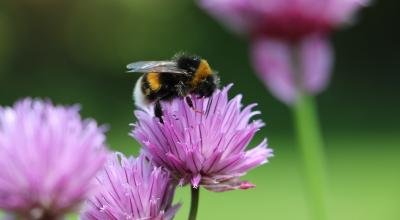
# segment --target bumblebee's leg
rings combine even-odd
[[[193,101],[192,100],[190,96],[186,96],[185,99],[185,100],[189,106],[190,108],[194,109]]]
[[[154,109],[154,113],[157,118],[159,118],[160,122],[163,123],[162,114],[163,116],[163,114],[159,98],[158,100],[156,100]]]
[[[194,108],[193,102],[186,88],[185,84],[181,81],[176,86],[176,90],[179,96],[184,98],[189,107],[195,111],[196,112],[201,113],[203,112]]]
[[[193,104],[193,102],[190,96],[186,96],[185,99],[185,100],[190,108],[194,111],[198,113],[203,113],[203,111],[201,110],[196,109]]]
[[[188,93],[185,85],[181,80],[179,83],[175,85],[177,94],[179,95],[177,96],[183,97],[187,96],[187,92]]]

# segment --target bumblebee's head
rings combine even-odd
[[[217,75],[213,74],[211,74],[200,81],[195,89],[195,91],[194,92],[200,96],[198,97],[210,97],[214,92],[217,88],[219,83],[219,79]]]
[[[210,97],[217,87],[219,79],[213,71],[207,61],[207,60],[201,58],[195,55],[190,55],[180,54],[175,56],[175,59],[178,65],[178,67],[187,71],[192,75],[191,85],[192,85],[193,92],[197,94],[201,97]]]

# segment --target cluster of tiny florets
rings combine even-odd
[[[67,213],[75,211],[84,203],[80,218],[84,220],[109,219],[172,219],[181,205],[172,205],[173,198],[176,186],[190,183],[194,187],[203,187],[209,190],[218,192],[236,189],[248,189],[256,186],[248,182],[238,179],[249,170],[267,162],[268,158],[272,156],[272,150],[267,147],[267,141],[263,140],[255,148],[245,151],[255,134],[264,124],[261,120],[249,121],[253,116],[260,113],[251,109],[256,105],[251,105],[242,109],[241,96],[228,100],[229,86],[215,92],[210,98],[199,98],[192,96],[195,112],[182,98],[162,103],[163,123],[156,117],[152,108],[137,110],[135,114],[138,120],[133,129],[132,134],[143,146],[141,154],[137,158],[127,157],[121,153],[109,153],[105,145],[104,128],[97,125],[94,120],[82,120],[77,106],[56,106],[48,101],[26,99],[18,102],[12,107],[0,107],[0,203],[0,208],[6,211],[8,219],[27,219],[31,220],[60,219]]]
[[[266,139],[251,150],[245,150],[256,133],[264,124],[261,120],[250,121],[253,116],[260,113],[252,110],[256,105],[250,105],[242,109],[241,98],[240,94],[229,101],[228,92],[231,86],[217,91],[209,98],[196,99],[193,95],[195,112],[183,100],[177,99],[163,105],[163,124],[155,117],[151,109],[143,110],[137,110],[135,114],[139,121],[134,125],[133,135],[142,145],[142,153],[152,160],[155,165],[167,168],[181,185],[189,183],[194,187],[202,186],[211,191],[223,191],[235,189],[247,189],[255,186],[245,181],[240,181],[239,177],[251,169],[267,162],[268,158],[272,156],[272,150],[268,148]]]

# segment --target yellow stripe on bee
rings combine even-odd
[[[201,81],[207,77],[212,74],[212,71],[207,61],[203,59],[200,62],[199,66],[196,72],[195,71],[194,77],[192,83],[195,86],[197,86]]]
[[[147,74],[147,80],[149,84],[151,90],[156,91],[160,89],[161,87],[161,85],[159,79],[159,73],[153,72],[151,72]]]

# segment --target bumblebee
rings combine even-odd
[[[219,79],[215,72],[211,68],[207,61],[198,56],[194,55],[178,54],[173,57],[172,60],[162,61],[143,61],[131,63],[127,65],[128,72],[133,72],[144,73],[137,81],[134,90],[133,95],[136,106],[140,108],[147,106],[154,103],[154,115],[160,119],[162,123],[162,111],[160,101],[169,101],[178,98],[185,99],[188,105],[194,110],[193,103],[189,95],[194,93],[198,98],[205,97],[210,97],[219,85]]]

